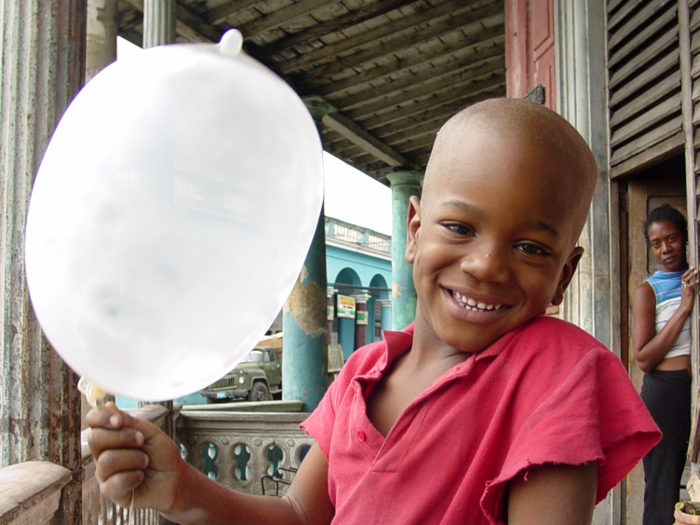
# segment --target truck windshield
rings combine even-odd
[[[263,362],[263,354],[261,350],[254,350],[249,353],[246,356],[243,360],[245,362]]]

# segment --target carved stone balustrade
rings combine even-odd
[[[272,475],[278,468],[297,469],[314,440],[299,429],[299,424],[310,414],[298,412],[234,412],[220,411],[220,406],[213,405],[194,411],[192,407],[183,407],[178,420],[176,438],[187,461],[203,473],[223,484],[240,491],[256,494],[262,494],[261,480],[264,474]],[[286,402],[270,402],[257,405],[258,409],[291,408]],[[275,493],[275,484],[269,481],[265,485],[266,493]],[[286,492],[287,485],[279,485],[279,496]],[[236,410],[245,408],[243,403],[234,404]],[[301,402],[294,405],[297,411],[301,408]]]

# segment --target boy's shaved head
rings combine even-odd
[[[415,333],[449,348],[469,352],[483,350],[503,335],[544,313],[548,305],[561,303],[583,251],[577,244],[588,213],[597,178],[597,169],[592,153],[579,133],[555,112],[536,104],[516,99],[494,99],[470,107],[450,119],[439,132],[425,174],[422,198],[412,197],[409,204],[406,259],[412,265],[417,297]]]
[[[434,186],[440,184],[442,168],[445,164],[464,163],[467,170],[469,151],[464,151],[474,134],[484,135],[495,141],[510,143],[517,141],[522,150],[543,155],[560,168],[555,192],[550,196],[569,201],[576,241],[584,225],[597,181],[598,171],[592,152],[577,130],[557,113],[541,105],[520,99],[498,98],[485,101],[471,106],[452,117],[438,133],[425,174],[423,185],[422,207],[429,205]],[[544,174],[531,169],[524,184],[539,185]]]

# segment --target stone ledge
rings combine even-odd
[[[0,469],[0,516],[0,524],[21,523],[44,523],[46,518],[50,519],[58,508],[61,489],[71,481],[71,472],[67,469],[49,462],[35,461],[29,461]],[[21,515],[32,512],[32,517],[26,519]]]
[[[300,413],[303,407],[304,402],[300,400],[284,400],[282,401],[235,402],[219,403],[215,403],[203,405],[185,405],[181,407],[182,412],[194,412],[198,411],[205,412],[218,412],[222,411],[231,412],[264,412],[268,413],[289,412]]]

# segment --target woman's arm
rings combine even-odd
[[[507,511],[508,525],[540,525],[544,523],[551,525],[590,525],[592,520],[597,484],[597,466],[596,461],[578,466],[548,464],[531,467],[509,483],[508,506]]]
[[[640,369],[645,372],[651,372],[665,356],[680,334],[686,319],[692,310],[695,287],[699,284],[695,279],[697,272],[691,268],[683,274],[682,280],[690,284],[681,288],[681,302],[678,308],[659,333],[655,333],[655,321],[656,299],[655,294],[650,284],[645,282],[636,290],[633,301],[632,336],[634,354]]]

